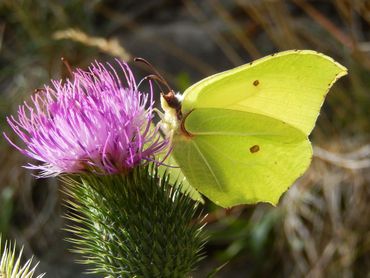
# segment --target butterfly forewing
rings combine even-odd
[[[311,131],[319,114],[319,110],[323,103],[325,96],[334,82],[340,77],[346,74],[346,69],[329,57],[313,51],[304,50],[300,51],[285,51],[236,68],[207,78],[195,84],[185,91],[182,110],[185,115],[191,110],[199,108],[222,108],[256,113],[274,118],[290,124],[308,135]]]

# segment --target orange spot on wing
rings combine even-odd
[[[255,153],[259,151],[260,149],[259,145],[255,145],[251,147],[249,148],[251,149],[249,149],[251,153]]]

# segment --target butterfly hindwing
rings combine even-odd
[[[188,115],[185,122],[185,128],[190,135],[184,136],[175,136],[173,154],[191,185],[200,191],[217,204],[224,207],[248,203],[255,203],[259,201],[269,202],[273,204],[277,203],[281,194],[305,171],[310,162],[312,153],[310,144],[305,134],[287,124],[269,117],[252,113],[223,109],[207,108],[195,110]]]

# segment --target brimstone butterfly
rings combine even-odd
[[[308,50],[297,50],[278,53],[221,73],[216,74],[202,80],[188,88],[180,99],[174,95],[173,91],[162,95],[162,107],[165,112],[161,124],[167,135],[171,136],[172,146],[171,163],[175,160],[190,185],[217,204],[224,207],[261,202],[276,204],[281,196],[295,180],[303,174],[309,166],[312,155],[312,148],[308,137],[313,128],[326,95],[335,81],[347,73],[347,69],[326,55]]]

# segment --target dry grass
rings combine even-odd
[[[53,38],[57,40],[66,39],[81,43],[82,44],[89,47],[96,47],[101,51],[111,56],[120,58],[122,60],[127,62],[131,60],[131,56],[120,44],[116,38],[110,39],[99,37],[92,37],[80,30],[71,28],[73,29],[69,29],[58,31],[53,34]]]
[[[369,228],[370,222],[366,216],[370,213],[369,201],[370,197],[370,176],[366,174],[366,169],[355,169],[341,168],[315,158],[309,172],[294,186],[288,191],[283,200],[281,208],[285,212],[282,222],[287,246],[289,247],[292,261],[287,262],[285,267],[293,277],[334,277],[340,273],[344,277],[359,277],[370,270],[366,268],[370,261],[368,255],[370,251],[370,237]],[[281,252],[286,252],[285,246]]]

